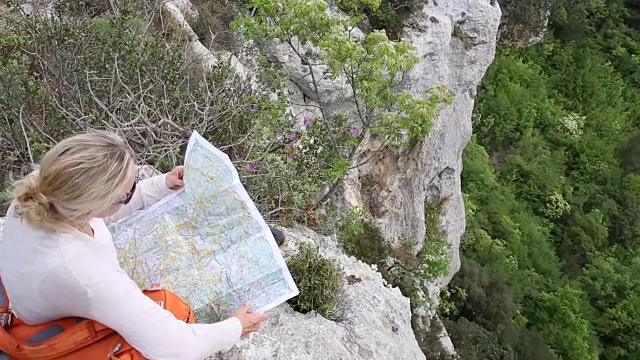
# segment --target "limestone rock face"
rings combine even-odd
[[[429,1],[405,28],[404,37],[414,45],[421,62],[405,77],[402,87],[419,95],[424,89],[445,84],[453,100],[452,104],[442,109],[426,139],[410,148],[398,149],[380,146],[380,140],[373,138],[363,145],[362,157],[372,160],[349,175],[345,188],[345,196],[352,202],[366,207],[375,218],[386,238],[397,244],[411,239],[420,246],[429,241],[425,221],[425,204],[436,204],[440,224],[440,229],[430,229],[429,233],[437,232],[446,237],[450,246],[450,272],[432,284],[425,284],[425,291],[437,305],[441,288],[447,285],[460,267],[459,244],[466,225],[464,201],[461,186],[462,154],[472,134],[472,114],[476,89],[494,58],[497,34],[501,16],[499,5],[493,0],[453,0],[440,2]],[[427,308],[413,308],[414,331],[425,353],[454,355],[453,346],[445,331],[433,326],[439,323],[433,307]],[[433,350],[429,342],[437,334],[442,350]]]
[[[344,254],[333,238],[321,236],[308,229],[286,229],[287,246],[283,249],[284,257],[290,256],[299,243],[309,243],[318,247],[321,255],[336,260],[342,266],[345,277],[343,286],[345,299],[338,321],[331,321],[313,313],[301,314],[294,311],[286,304],[281,305],[269,312],[270,318],[259,332],[254,333],[243,339],[228,352],[211,358],[217,360],[256,360],[279,359],[314,360],[318,359],[337,360],[350,360],[425,359],[425,355],[421,352],[412,330],[409,300],[403,296],[397,288],[386,287],[380,274],[364,263]]]
[[[459,269],[459,240],[465,228],[465,212],[461,188],[462,153],[471,137],[472,112],[477,87],[494,58],[497,32],[501,14],[499,6],[491,1],[454,0],[443,2],[430,2],[416,15],[405,29],[404,37],[414,45],[421,61],[405,78],[401,86],[418,95],[424,90],[437,85],[445,85],[453,98],[453,104],[443,108],[427,138],[412,148],[398,150],[387,147],[378,150],[380,145],[376,139],[371,139],[362,157],[374,159],[366,165],[358,169],[358,174],[352,177],[350,185],[359,188],[360,200],[376,217],[387,238],[398,242],[409,238],[420,244],[430,240],[425,238],[425,203],[441,203],[440,224],[443,235],[447,237],[451,246],[451,273],[439,281],[438,287],[445,286]]]

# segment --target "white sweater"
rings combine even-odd
[[[120,219],[156,202],[171,192],[166,186],[164,174],[140,182],[131,202],[109,219],[92,219],[91,224],[94,231],[94,239],[79,231],[67,233],[49,233],[38,230],[13,215],[13,206],[9,209],[4,229],[4,237],[0,239],[0,275],[5,285],[12,309],[18,318],[29,324],[37,324],[69,316],[77,316],[95,320],[115,330],[147,358],[154,360],[201,360],[219,351],[229,349],[240,339],[242,328],[240,321],[234,317],[215,324],[188,324],[179,320],[143,294],[139,288],[120,267],[112,237],[105,223]]]

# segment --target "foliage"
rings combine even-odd
[[[516,314],[516,306],[514,297],[504,280],[498,276],[490,273],[477,262],[471,259],[464,259],[460,270],[450,285],[458,290],[449,296],[449,300],[455,304],[455,309],[447,316],[454,321],[463,318],[473,321],[490,330],[496,330],[510,323]]]
[[[427,230],[423,246],[419,248],[414,240],[406,239],[392,249],[393,255],[390,265],[384,268],[382,272],[394,286],[399,287],[403,294],[410,299],[412,308],[417,308],[429,305],[431,301],[424,286],[428,283],[448,274],[450,269],[450,245],[448,239],[442,235],[440,225],[441,203],[425,203],[425,226]]]
[[[410,16],[419,10],[424,3],[417,0],[375,0],[366,2],[342,0],[337,2],[341,9],[353,16],[366,16],[370,26],[376,30],[385,30],[391,39],[398,40],[401,36],[403,31]]]
[[[209,48],[216,49],[220,49],[232,52],[236,52],[240,45],[228,25],[234,18],[234,8],[231,3],[225,0],[206,0],[201,3],[197,2],[193,2],[197,9],[199,15],[195,16],[188,14],[185,17],[187,22],[203,44]]]
[[[400,289],[402,293],[410,299],[412,308],[429,305],[430,300],[423,285],[448,274],[450,265],[450,246],[447,238],[440,233],[440,204],[426,204],[426,222],[427,232],[423,246],[419,250],[415,241],[408,239],[403,240],[397,245],[393,246],[388,243],[380,231],[368,218],[364,210],[357,208],[349,208],[346,215],[340,222],[339,241],[347,253],[371,265],[375,265],[387,281]]]
[[[297,254],[287,261],[288,268],[299,290],[299,295],[289,300],[288,303],[297,311],[304,313],[311,311],[315,311],[319,314],[328,318],[332,318],[336,311],[340,303],[343,273],[338,264],[333,260],[328,259],[318,254],[318,250],[311,245],[307,244],[300,244]]]
[[[350,208],[346,215],[341,221],[340,225],[339,240],[347,254],[354,256],[360,260],[372,265],[376,265],[380,268],[383,267],[388,258],[391,254],[391,250],[390,246],[378,228],[365,219],[365,215],[362,209]]]
[[[581,301],[581,291],[569,285],[567,285],[553,292],[545,292],[539,295],[536,307],[537,311],[533,311],[530,318],[533,328],[538,330],[548,340],[551,347],[562,358],[588,359],[593,360],[598,359],[598,354],[590,343],[591,331],[589,322],[582,316]]]
[[[512,359],[509,349],[500,344],[499,338],[494,334],[475,323],[469,321],[463,318],[457,321],[445,320],[444,323],[452,340],[456,347],[456,352],[461,359],[468,359],[472,360],[487,359],[503,360]]]
[[[570,2],[556,1],[547,39],[541,44],[522,49],[501,47],[478,93],[473,125],[475,134],[464,153],[462,178],[467,212],[467,229],[462,239],[462,267],[445,293],[446,302],[441,311],[452,322],[470,321],[470,335],[451,333],[457,349],[482,349],[489,344],[506,350],[510,359],[536,358],[587,359],[635,359],[640,353],[638,338],[638,283],[633,275],[639,271],[640,187],[637,158],[640,108],[639,74],[640,36],[638,29],[638,7],[630,2],[620,1]],[[471,337],[479,332],[487,337]]]
[[[350,132],[354,141],[343,143],[334,140],[330,145],[332,151],[346,155],[348,162],[336,161],[334,168],[336,174],[343,174],[349,167],[359,140],[369,133],[381,136],[392,145],[401,146],[425,138],[432,125],[432,121],[438,113],[440,103],[451,101],[443,87],[428,88],[422,97],[415,97],[406,91],[397,93],[394,86],[417,62],[412,45],[405,41],[390,41],[384,31],[374,31],[361,38],[355,28],[360,16],[341,17],[330,12],[325,1],[282,0],[276,1],[252,0],[249,5],[255,9],[255,15],[236,20],[231,25],[248,39],[259,41],[274,39],[288,46],[307,67],[314,93],[311,97],[319,103],[323,122],[329,133],[334,132],[333,116],[323,106],[325,100],[318,90],[322,83],[332,81],[340,77],[348,84],[353,108],[346,115],[354,127]],[[364,6],[374,9],[379,5],[374,1],[364,2],[350,1],[342,3],[349,8]]]
[[[331,170],[345,155],[327,149],[329,141],[346,142],[351,139],[345,119],[336,119],[333,124],[343,135],[334,136],[328,134],[320,121],[310,116],[286,113],[284,74],[264,61],[259,62],[258,83],[239,77],[231,67],[222,63],[205,74],[189,54],[189,44],[183,34],[172,30],[170,21],[154,2],[120,1],[117,16],[108,12],[101,17],[92,17],[76,1],[59,1],[53,18],[27,17],[16,8],[2,14],[0,33],[0,82],[7,91],[0,95],[0,131],[4,140],[1,145],[0,160],[7,165],[0,178],[3,187],[11,177],[29,171],[30,151],[35,161],[57,141],[76,132],[91,129],[113,130],[128,140],[138,156],[138,162],[147,163],[165,171],[179,163],[190,131],[196,130],[229,155],[243,178],[243,184],[266,219],[285,221],[304,221],[306,209],[315,201],[323,186],[337,177]]]
[[[598,315],[593,320],[597,332],[600,338],[606,340],[607,350],[601,358],[606,359],[633,358],[635,354],[640,353],[640,345],[637,340],[640,335],[640,281],[637,276],[640,266],[638,258],[633,259],[631,264],[620,263],[613,255],[602,255],[586,268],[582,280],[582,284]]]
[[[449,273],[450,267],[451,248],[448,238],[442,233],[440,221],[444,201],[434,202],[425,202],[425,226],[426,230],[425,243],[418,253],[417,257],[420,262],[420,266],[424,268],[421,278],[432,281]]]

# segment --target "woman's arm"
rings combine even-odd
[[[173,190],[169,189],[166,183],[166,178],[168,174],[162,174],[140,181],[137,185],[136,190],[130,202],[113,215],[104,219],[105,223],[109,224],[120,220],[135,213],[135,212],[150,206],[173,192]]]
[[[114,269],[97,281],[85,282],[90,302],[88,310],[83,316],[97,321],[113,329],[147,358],[155,360],[202,360],[220,351],[230,349],[240,338],[242,331],[241,321],[235,317],[213,324],[188,324],[175,318],[173,314],[164,309],[144,294],[123,271]]]

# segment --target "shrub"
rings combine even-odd
[[[380,267],[385,263],[387,259],[391,254],[390,246],[384,238],[380,230],[368,221],[363,218],[364,215],[362,211],[351,208],[348,212],[346,217],[340,221],[340,231],[339,240],[346,253],[368,264]]]
[[[323,316],[329,318],[333,318],[341,301],[343,272],[340,266],[333,260],[322,257],[312,245],[306,244],[300,244],[298,253],[287,261],[288,268],[299,290],[299,295],[289,300],[288,303],[292,306],[294,310],[304,313],[314,311]]]
[[[450,265],[450,246],[447,238],[441,234],[439,220],[442,202],[425,205],[425,219],[427,230],[425,242],[421,249],[417,249],[417,243],[409,239],[402,241],[398,246],[391,246],[386,240],[379,229],[367,220],[365,212],[361,209],[355,208],[350,208],[345,216],[340,222],[340,229],[339,240],[345,252],[371,265],[376,265],[386,281],[400,289],[403,295],[410,299],[412,309],[427,305],[430,301],[423,288],[425,281],[429,282],[448,274]]]
[[[485,329],[481,326],[464,318],[461,318],[456,321],[444,320],[444,324],[456,349],[456,352],[461,359],[494,360],[512,360],[513,356],[510,349],[501,343],[497,335]]]
[[[424,6],[424,2],[419,0],[380,0],[378,7],[365,4],[353,7],[359,2],[343,0],[338,2],[341,8],[354,16],[358,14],[365,14],[368,19],[371,28],[378,30],[385,30],[390,39],[396,40],[400,39],[407,20],[412,14],[419,10],[421,6]]]
[[[454,304],[454,309],[448,315],[453,320],[464,318],[478,324],[491,331],[497,331],[504,328],[510,324],[516,315],[517,310],[513,293],[508,287],[506,281],[500,276],[492,273],[473,259],[462,257],[461,269],[454,277],[449,285],[450,292],[447,300]]]
[[[436,202],[427,202],[425,205],[425,218],[426,234],[425,243],[418,255],[418,257],[425,268],[423,272],[423,278],[432,281],[439,277],[447,275],[450,270],[450,247],[449,240],[442,234],[440,222],[440,217],[442,212],[443,200]]]
[[[191,59],[188,40],[181,32],[172,30],[171,21],[155,2],[119,1],[118,16],[106,11],[98,17],[91,16],[74,1],[60,0],[55,9],[55,16],[51,19],[20,14],[18,6],[0,15],[0,84],[6,90],[0,96],[0,116],[5,122],[1,125],[0,160],[5,166],[0,173],[0,186],[6,186],[10,176],[26,172],[32,156],[34,161],[60,139],[86,129],[103,129],[115,131],[125,138],[136,152],[139,161],[165,171],[180,163],[189,132],[195,129],[227,154],[240,172],[243,184],[266,220],[300,220],[308,204],[315,201],[322,186],[335,178],[330,169],[345,155],[335,151],[327,151],[331,136],[317,119],[286,113],[284,86],[285,74],[259,58],[258,83],[240,77],[222,61],[209,72],[203,72],[200,61]],[[349,138],[348,129],[336,127],[344,134],[334,138],[342,143]]]
[[[448,239],[441,233],[440,220],[441,208],[442,202],[425,203],[425,221],[426,231],[424,245],[416,252],[416,242],[410,239],[404,241],[398,246],[393,249],[394,253],[395,263],[392,265],[393,271],[397,273],[396,277],[399,282],[398,286],[405,287],[411,291],[415,291],[415,281],[412,279],[419,279],[420,282],[427,281],[433,281],[448,274],[450,266],[450,245]]]
[[[200,40],[206,47],[226,50],[232,52],[236,51],[240,45],[228,25],[234,18],[234,10],[231,3],[225,0],[208,0],[193,4],[197,7],[198,17],[187,15],[186,19],[189,24]]]

